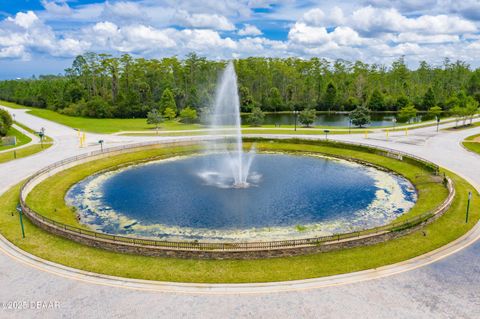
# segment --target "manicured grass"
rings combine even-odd
[[[463,146],[469,150],[478,154],[480,154],[480,134],[476,134],[468,137],[462,142]]]
[[[470,120],[469,119],[465,125],[463,125],[463,121],[458,121],[459,125],[458,126],[446,129],[444,130],[455,131],[464,130],[474,128],[480,126],[480,122],[472,122],[474,123],[470,124]],[[451,121],[454,122],[456,121]]]
[[[45,143],[44,142],[43,147],[39,144],[35,144],[16,150],[16,159],[15,157],[14,150],[8,151],[10,152],[0,153],[0,163],[4,163],[13,160],[29,156],[45,150],[49,148],[54,144],[50,143]]]
[[[480,155],[480,143],[470,142],[463,142],[463,144],[467,149]]]
[[[477,135],[473,135],[466,138],[465,141],[472,141],[478,138],[480,138],[480,134],[475,134]]]
[[[0,105],[1,105],[12,108],[17,109],[24,109],[28,108],[28,107],[15,103],[2,100],[0,100]]]
[[[10,134],[17,136],[17,145],[4,148],[0,146],[0,150],[7,149],[12,149],[11,151],[5,152],[0,153],[0,163],[4,163],[13,160],[29,156],[47,149],[52,146],[53,139],[47,136],[44,137],[43,148],[41,144],[35,144],[18,149],[16,147],[27,144],[31,141],[31,138],[23,134],[17,130],[13,128],[9,129],[12,133]],[[32,134],[36,133],[32,129],[22,124],[15,122],[15,124],[21,127]]]
[[[398,239],[368,247],[362,247],[332,252],[295,257],[258,260],[188,260],[169,258],[156,258],[115,253],[85,246],[51,234],[38,228],[25,219],[26,238],[22,239],[16,206],[21,183],[14,187],[0,197],[0,232],[10,241],[24,250],[45,259],[68,266],[94,272],[131,278],[181,282],[230,283],[279,281],[319,277],[368,269],[398,262],[420,255],[444,245],[456,239],[473,227],[479,218],[480,198],[472,186],[454,174],[448,173],[454,180],[458,194],[450,210],[438,220],[424,229],[425,237],[422,232],[416,232]],[[465,224],[466,193],[473,190],[474,196],[469,224]]]
[[[155,128],[153,126],[146,123],[146,119],[141,118],[133,119],[101,119],[77,117],[63,115],[53,111],[45,109],[39,109],[35,108],[28,111],[30,114],[65,125],[70,127],[79,129],[83,131],[98,133],[113,133],[121,131],[127,131],[150,130]],[[164,130],[180,130],[178,129],[186,130],[199,128],[201,126],[194,124],[185,124],[174,121],[168,121],[161,124],[161,129]]]
[[[10,107],[28,109],[28,113],[49,120],[77,129],[88,132],[110,134],[125,131],[132,132],[127,135],[147,135],[154,134],[154,126],[146,124],[146,119],[142,118],[134,119],[101,119],[78,117],[63,115],[51,110],[45,109],[21,106],[17,104],[3,101],[0,100],[0,104]],[[206,127],[200,124],[185,124],[178,121],[169,121],[162,123],[160,131],[181,130],[193,130]],[[319,129],[343,130],[345,131],[332,131],[331,134],[346,134],[349,130],[348,126],[334,126],[323,125],[312,127],[312,129]],[[260,127],[265,128],[272,129],[271,133],[264,132],[266,134],[276,134],[277,129],[274,124],[265,124]],[[375,128],[383,128],[379,127],[360,128],[351,127],[351,132],[363,133],[367,130]],[[306,129],[305,133],[292,133],[295,134],[322,134]],[[247,125],[243,125],[244,130],[250,131],[255,129]],[[288,128],[293,130],[294,125],[282,125],[281,128]],[[181,135],[196,135],[196,133],[185,132]],[[178,133],[168,133],[168,137],[178,135]],[[403,123],[398,123],[397,127],[409,124]],[[430,126],[435,124],[418,125],[421,127]],[[140,134],[134,131],[145,131]]]
[[[480,198],[474,188],[465,181],[452,173],[446,172],[454,181],[458,194],[450,210],[438,220],[424,229],[426,236],[421,232],[416,232],[398,239],[372,246],[355,248],[346,250],[295,257],[258,260],[187,260],[171,258],[157,258],[115,253],[85,246],[45,232],[25,220],[26,239],[22,239],[17,215],[15,208],[18,198],[20,184],[16,186],[0,197],[0,232],[9,240],[21,248],[40,257],[65,265],[94,272],[132,278],[184,282],[227,282],[231,283],[280,281],[318,277],[368,269],[401,261],[417,256],[442,246],[464,234],[478,221],[480,213]],[[63,190],[80,178],[89,175],[89,166],[95,170],[108,168],[125,161],[134,161],[153,156],[167,156],[167,150],[158,149],[117,156],[108,161],[99,161],[77,166],[73,172],[59,173],[57,181],[62,183],[53,194],[45,194],[36,198],[29,196],[29,203],[37,208],[63,205]],[[344,150],[343,156],[362,155],[362,159],[374,161],[392,169],[407,169],[404,173],[413,175],[423,169],[414,165],[358,151]],[[281,143],[257,143],[258,150],[286,149],[292,151],[329,151],[333,154],[341,151],[330,147],[295,144],[286,146]],[[425,194],[420,188],[426,181],[416,183],[420,193],[419,201],[409,214],[433,207],[443,196],[436,196],[439,189],[431,188],[431,192]],[[60,221],[76,223],[71,210],[58,210],[54,217]],[[469,224],[465,223],[466,198],[469,190],[474,193]],[[175,153],[183,149],[173,149]],[[52,206],[51,201],[57,201]],[[191,149],[182,151],[195,151]],[[53,180],[56,176],[46,182]]]
[[[242,134],[277,134],[300,135],[320,135],[324,136],[326,134],[321,130],[316,128],[304,129],[302,128],[295,131],[293,129],[284,130],[286,129],[266,129],[262,128],[242,128]],[[146,132],[126,133],[120,135],[131,136],[193,136],[208,135],[212,133],[208,131],[190,131],[188,132],[159,132],[158,134],[155,132]],[[349,130],[331,130],[327,135],[349,134]],[[365,134],[365,130],[352,130],[350,134]],[[223,132],[225,134],[233,134],[233,130],[226,130],[224,131],[217,131],[217,133]],[[370,133],[373,131],[368,131],[366,132]]]
[[[31,142],[31,138],[22,133],[13,127],[11,127],[7,133],[7,136],[15,136],[16,138],[16,145],[10,145],[0,146],[0,151],[18,147],[26,144],[30,142]]]

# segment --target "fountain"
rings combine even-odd
[[[256,154],[254,148],[244,153],[241,131],[240,106],[235,69],[230,61],[219,80],[210,122],[213,136],[205,146],[204,155],[190,154],[122,167],[116,170],[95,174],[76,184],[68,192],[66,199],[79,213],[81,222],[99,231],[111,234],[128,235],[167,240],[208,241],[265,241],[315,237],[385,225],[410,209],[416,201],[415,189],[409,181],[397,175],[353,162],[325,157],[320,154],[289,154],[280,152],[273,146],[273,152]],[[269,145],[264,144],[265,149],[269,150]]]
[[[240,105],[238,93],[237,78],[233,64],[230,60],[220,79],[217,89],[214,105],[213,112],[210,119],[210,125],[212,129],[212,134],[217,136],[224,135],[224,131],[227,127],[230,131],[233,126],[233,135],[229,135],[221,142],[208,143],[207,152],[212,152],[221,154],[221,158],[213,165],[209,163],[208,167],[201,170],[198,174],[206,184],[223,188],[245,188],[259,180],[260,175],[256,173],[250,173],[250,169],[255,153],[254,147],[248,152],[244,152],[242,139],[240,109]]]

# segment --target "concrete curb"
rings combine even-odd
[[[189,294],[263,294],[277,292],[299,291],[351,284],[390,276],[413,270],[430,264],[447,257],[469,246],[480,238],[480,223],[477,223],[469,232],[456,240],[446,245],[428,253],[399,263],[368,270],[332,276],[311,279],[265,283],[233,284],[218,284],[184,283],[153,281],[125,278],[99,274],[76,269],[48,261],[28,253],[19,248],[0,235],[0,251],[12,258],[29,266],[45,272],[66,278],[97,285],[135,290]]]

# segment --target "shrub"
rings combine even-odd
[[[259,107],[254,107],[252,110],[252,111],[248,117],[248,123],[252,126],[261,126],[263,123],[265,115]]]
[[[316,118],[316,113],[314,109],[306,109],[302,111],[301,111],[299,115],[299,122],[305,126],[308,127],[310,127],[312,123],[313,124]]]
[[[182,122],[186,123],[190,123],[194,122],[197,118],[197,111],[194,109],[190,107],[185,107],[187,108],[182,109],[180,113],[180,117]]]
[[[12,117],[11,116],[6,110],[0,109],[0,136],[5,136],[12,125],[13,123]]]
[[[171,120],[175,119],[176,115],[176,113],[174,109],[170,108],[166,108],[164,112],[164,116],[169,120]]]
[[[358,106],[356,109],[351,112],[350,111],[349,117],[351,121],[354,126],[362,127],[370,123],[370,111],[367,107],[363,106]]]

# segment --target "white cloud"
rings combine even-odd
[[[0,58],[14,58],[25,59],[29,58],[29,54],[25,52],[25,50],[24,46],[20,45],[13,45],[15,46],[10,46],[2,48],[0,48]]]
[[[219,15],[215,14],[191,14],[188,12],[183,10],[179,10],[174,16],[173,21],[185,26],[196,28],[212,28],[210,29],[229,31],[235,30],[235,26],[224,16]]]
[[[369,6],[354,11],[351,18],[351,25],[356,29],[367,33],[390,32],[404,32],[411,31],[422,32],[430,34],[448,34],[472,32],[476,32],[477,28],[473,22],[455,16],[441,15],[432,16],[430,15],[425,15],[415,18],[409,18],[402,15],[397,10],[392,8],[388,9],[382,9]]]
[[[302,20],[307,24],[309,24],[315,26],[324,26],[325,24],[324,22],[325,16],[324,12],[319,8],[315,8],[313,9],[308,11],[303,15]]]
[[[341,58],[351,60],[363,59],[367,62],[386,63],[403,54],[411,61],[423,59],[430,61],[440,61],[446,56],[456,59],[462,58],[479,66],[480,46],[480,14],[478,1],[428,0],[422,3],[412,0],[378,0],[330,2],[301,3],[290,0],[206,0],[202,1],[184,0],[123,0],[86,4],[63,0],[40,0],[45,10],[21,12],[0,22],[0,58],[24,59],[41,54],[64,57],[70,57],[88,50],[114,53],[127,52],[148,58],[172,55],[182,55],[193,51],[211,58],[224,58],[248,56],[288,56]],[[287,38],[280,40],[268,39],[273,28],[280,28],[288,33]],[[253,8],[268,8],[256,12]]]
[[[41,3],[47,12],[49,14],[53,16],[68,16],[72,14],[72,10],[69,6],[67,2],[64,0],[60,1],[54,0],[41,0]]]
[[[15,18],[11,18],[11,17],[7,18],[7,21],[13,22],[14,24],[26,29],[30,28],[30,27],[39,22],[39,20],[36,14],[32,11],[25,12],[27,13],[20,12],[16,14]]]
[[[432,35],[420,34],[412,32],[408,32],[404,33],[400,33],[394,40],[396,42],[401,42],[422,43],[426,44],[445,43],[457,42],[461,40],[458,35],[444,34],[438,34]]]
[[[302,44],[307,46],[320,45],[324,45],[330,42],[330,45],[353,46],[360,45],[363,41],[355,30],[348,27],[338,27],[330,33],[325,27],[315,27],[309,26],[302,22],[297,22],[291,29],[288,36],[289,40],[297,44]]]
[[[32,50],[48,53],[53,56],[72,56],[82,53],[90,44],[70,37],[59,38],[51,28],[43,23],[34,12],[29,11],[25,13],[19,12],[14,17],[10,17],[1,22],[0,27],[0,51],[3,58],[11,58],[20,57],[24,59],[28,58]]]
[[[145,12],[138,3],[126,1],[123,1],[111,3],[107,1],[104,8],[104,15],[108,17],[113,16],[124,18],[140,18],[145,16]]]
[[[245,24],[243,29],[241,29],[238,31],[238,35],[243,36],[249,36],[247,35],[253,36],[257,36],[262,34],[261,30],[256,27],[256,26],[248,24]]]
[[[344,24],[345,17],[342,9],[337,6],[335,6],[326,13],[320,8],[315,8],[308,11],[303,14],[301,21],[309,25],[316,26],[322,26],[327,27],[332,26],[336,26]]]

